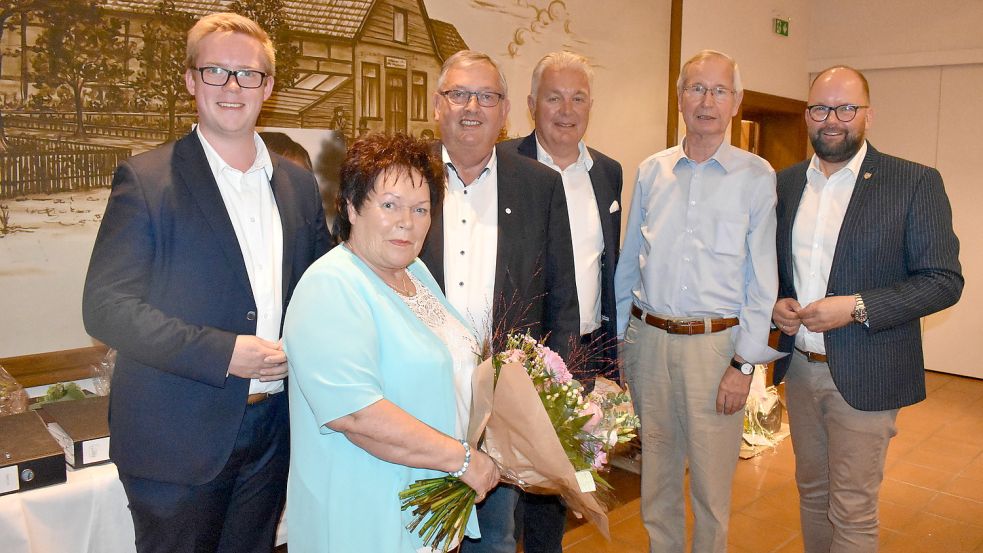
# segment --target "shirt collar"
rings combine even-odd
[[[481,182],[483,178],[497,168],[497,148],[493,147],[490,159],[479,175],[473,183],[464,183],[453,164],[446,147],[441,145],[441,154],[442,162],[449,171],[452,171],[457,178],[455,179],[447,179],[447,184],[448,188],[452,188],[457,182],[461,183],[462,188],[470,184],[475,184]]]
[[[845,166],[832,175],[830,177],[844,170],[850,171],[855,178],[860,172],[861,167],[867,153],[868,148],[868,144],[865,139],[864,142],[858,151]],[[808,170],[825,176],[819,164],[819,158],[814,154],[810,162]]]
[[[723,140],[715,152],[707,160],[701,163],[708,163],[713,162],[724,170],[725,173],[729,173],[737,168],[739,161],[734,154],[732,145]],[[678,146],[678,157],[674,165],[675,168],[680,163],[684,162],[689,165],[699,165],[700,162],[693,160],[686,155],[684,147],[686,138],[684,136],[683,143]]]
[[[264,142],[258,133],[254,132],[253,137],[254,143],[256,150],[256,158],[251,166],[244,174],[262,169],[268,180],[272,179],[273,169],[272,160],[268,150]],[[201,143],[210,167],[214,175],[218,175],[228,169],[238,171],[230,165],[223,159],[202,134],[198,125],[195,125],[195,131]]]
[[[592,168],[593,164],[593,160],[583,140],[579,140],[578,149],[579,153],[574,165],[582,164],[589,172]],[[552,157],[542,145],[538,138],[538,134],[534,134],[537,147],[537,160],[542,163],[551,167],[558,168]]]

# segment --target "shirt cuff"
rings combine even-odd
[[[754,364],[768,364],[789,354],[780,352],[768,346],[767,343],[762,344],[760,341],[756,341],[746,332],[742,329],[738,327],[737,337],[735,347],[735,353],[743,358],[746,362]]]

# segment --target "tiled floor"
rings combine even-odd
[[[881,553],[983,553],[983,381],[930,372],[927,376],[928,400],[902,410],[898,419],[899,434],[891,442],[880,499]],[[729,540],[731,553],[802,552],[798,513],[798,497],[794,482],[794,462],[790,440],[786,439],[772,452],[739,462],[733,488],[732,511]],[[592,526],[586,525],[568,531],[564,541],[564,551],[571,553],[647,553],[647,538],[640,519],[638,499],[610,512],[611,542],[605,541]]]

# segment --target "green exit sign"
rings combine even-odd
[[[779,35],[787,37],[789,34],[789,21],[777,18],[773,19],[773,24],[774,32]]]

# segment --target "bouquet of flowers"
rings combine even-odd
[[[586,516],[607,536],[607,521],[604,509],[592,492],[611,488],[598,472],[607,462],[607,453],[616,446],[631,439],[639,419],[624,409],[631,401],[624,393],[591,394],[585,397],[580,383],[574,379],[560,356],[527,335],[510,334],[507,338],[504,351],[493,355],[476,369],[473,378],[473,399],[468,441],[475,446],[484,434],[482,448],[504,469],[503,480],[535,493],[561,495],[572,510]],[[475,492],[457,478],[448,476],[414,482],[400,494],[403,510],[411,509],[414,518],[408,529],[419,532],[425,544],[445,551],[462,538],[468,517],[474,504]]]

